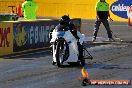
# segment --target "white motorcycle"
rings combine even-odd
[[[58,67],[60,67],[65,63],[63,62],[70,64],[74,62],[79,63],[83,66],[85,65],[85,59],[83,58],[79,59],[79,52],[77,42],[78,42],[71,32],[69,31],[71,30],[63,31],[65,30],[61,31],[56,31],[55,29],[50,33],[50,37],[52,36],[50,43],[52,44],[53,54],[53,59],[52,63],[53,65],[57,64]],[[84,41],[85,36],[79,32],[77,32],[77,36],[78,35],[80,39],[79,38],[80,45],[81,43],[81,46]]]

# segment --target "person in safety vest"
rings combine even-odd
[[[35,1],[33,0],[27,0],[23,3],[22,4],[22,9],[25,21],[26,20],[35,20],[36,18],[36,14],[38,7]]]
[[[113,37],[112,36],[112,31],[110,29],[108,19],[109,17],[111,22],[112,21],[113,21],[110,17],[109,8],[109,4],[104,0],[99,0],[96,4],[95,9],[96,7],[96,17],[97,19],[95,23],[94,31],[93,42],[96,40],[97,35],[101,22],[102,22],[105,27],[106,28],[109,40],[110,41],[114,41]]]

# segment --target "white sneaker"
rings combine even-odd
[[[114,42],[115,40],[113,38],[109,38],[109,41]]]

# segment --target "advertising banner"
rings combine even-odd
[[[49,40],[48,35],[50,30],[54,28],[58,23],[58,21],[54,21],[56,20],[52,21],[44,21],[28,22],[24,22],[14,23],[13,28],[14,29],[13,32],[14,37],[13,44],[14,48],[13,46],[13,51],[16,52],[26,50],[40,48],[44,47],[48,47],[49,45]]]
[[[115,3],[114,1],[110,8],[113,14],[117,15],[119,17],[127,19],[129,15],[129,7],[132,6],[132,0],[117,0]]]
[[[13,37],[12,39],[13,32],[12,34],[13,27],[13,23],[11,23],[1,22],[0,25],[0,56],[7,55],[7,54],[11,54],[13,51]]]
[[[50,21],[46,20],[48,21],[43,20],[45,21],[41,21],[25,22],[27,21],[23,22],[14,23],[13,28],[13,52],[23,51],[26,50],[34,49],[38,49],[46,47],[49,47],[50,45],[49,34],[50,30],[55,28],[55,25],[56,27],[59,23],[59,21],[57,20],[48,20]],[[75,25],[77,28],[77,30],[80,30],[81,23],[81,19],[73,19],[72,21]]]
[[[55,25],[56,27],[59,23],[59,21],[57,20],[50,20],[48,21],[35,21],[31,22],[27,21],[26,23],[26,21],[22,22],[14,23],[13,28],[13,52],[24,51],[24,50],[35,49],[39,49],[45,47],[49,47],[50,45],[49,34],[50,30],[55,28]],[[77,28],[77,30],[80,30],[81,23],[81,19],[73,19],[72,21],[75,25]]]

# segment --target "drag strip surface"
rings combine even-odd
[[[28,54],[23,56],[15,57],[7,59],[0,59],[0,88],[132,88],[132,85],[124,86],[117,85],[105,86],[97,86],[99,85],[94,86],[90,86],[82,87],[81,82],[79,79],[81,76],[81,69],[83,69],[79,66],[66,66],[63,68],[58,68],[57,66],[53,66],[51,63],[52,59],[52,53],[49,52],[51,51],[44,51],[37,53],[33,52],[32,54]],[[132,80],[132,45],[127,43],[113,43],[109,44],[104,44],[86,45],[89,52],[90,52],[94,59],[92,60],[86,60],[86,63],[85,70],[88,71],[90,80],[91,79],[125,79]],[[114,33],[115,34],[122,39],[128,41],[132,40],[132,35],[131,37],[132,32],[132,28],[130,27],[122,26],[128,24],[116,22],[118,23],[110,23],[111,28]],[[83,21],[83,23],[82,27],[86,36],[91,37],[93,33],[94,21]],[[100,29],[101,29],[98,34],[99,37],[103,37],[107,38],[107,35],[105,30],[103,26],[101,25]],[[114,26],[116,25],[121,25],[119,26]]]
[[[81,77],[81,67],[79,66],[66,66],[63,68],[58,68],[57,66],[53,66],[51,63],[52,59],[52,54],[49,52],[42,52],[42,53],[26,56],[18,57],[20,58],[10,59],[5,59],[0,61],[0,87],[3,88],[62,88],[60,87],[67,88],[82,88],[81,83],[81,81],[79,81],[79,77]],[[127,79],[131,80],[132,78],[131,73],[132,75],[132,64],[131,66],[132,61],[131,59],[132,55],[131,54],[132,50],[132,46],[127,44],[128,45],[118,45],[112,44],[114,45],[109,44],[107,45],[102,45],[89,48],[88,47],[89,52],[93,55],[94,59],[92,60],[87,60],[86,63],[85,70],[89,72],[89,78],[92,79]],[[131,85],[129,86],[125,86],[124,88],[130,88],[132,87]],[[114,87],[117,88],[121,88],[123,87],[117,86],[113,86],[112,88]],[[93,88],[100,88],[102,87],[90,86]],[[111,88],[111,86],[106,86],[107,88]]]

